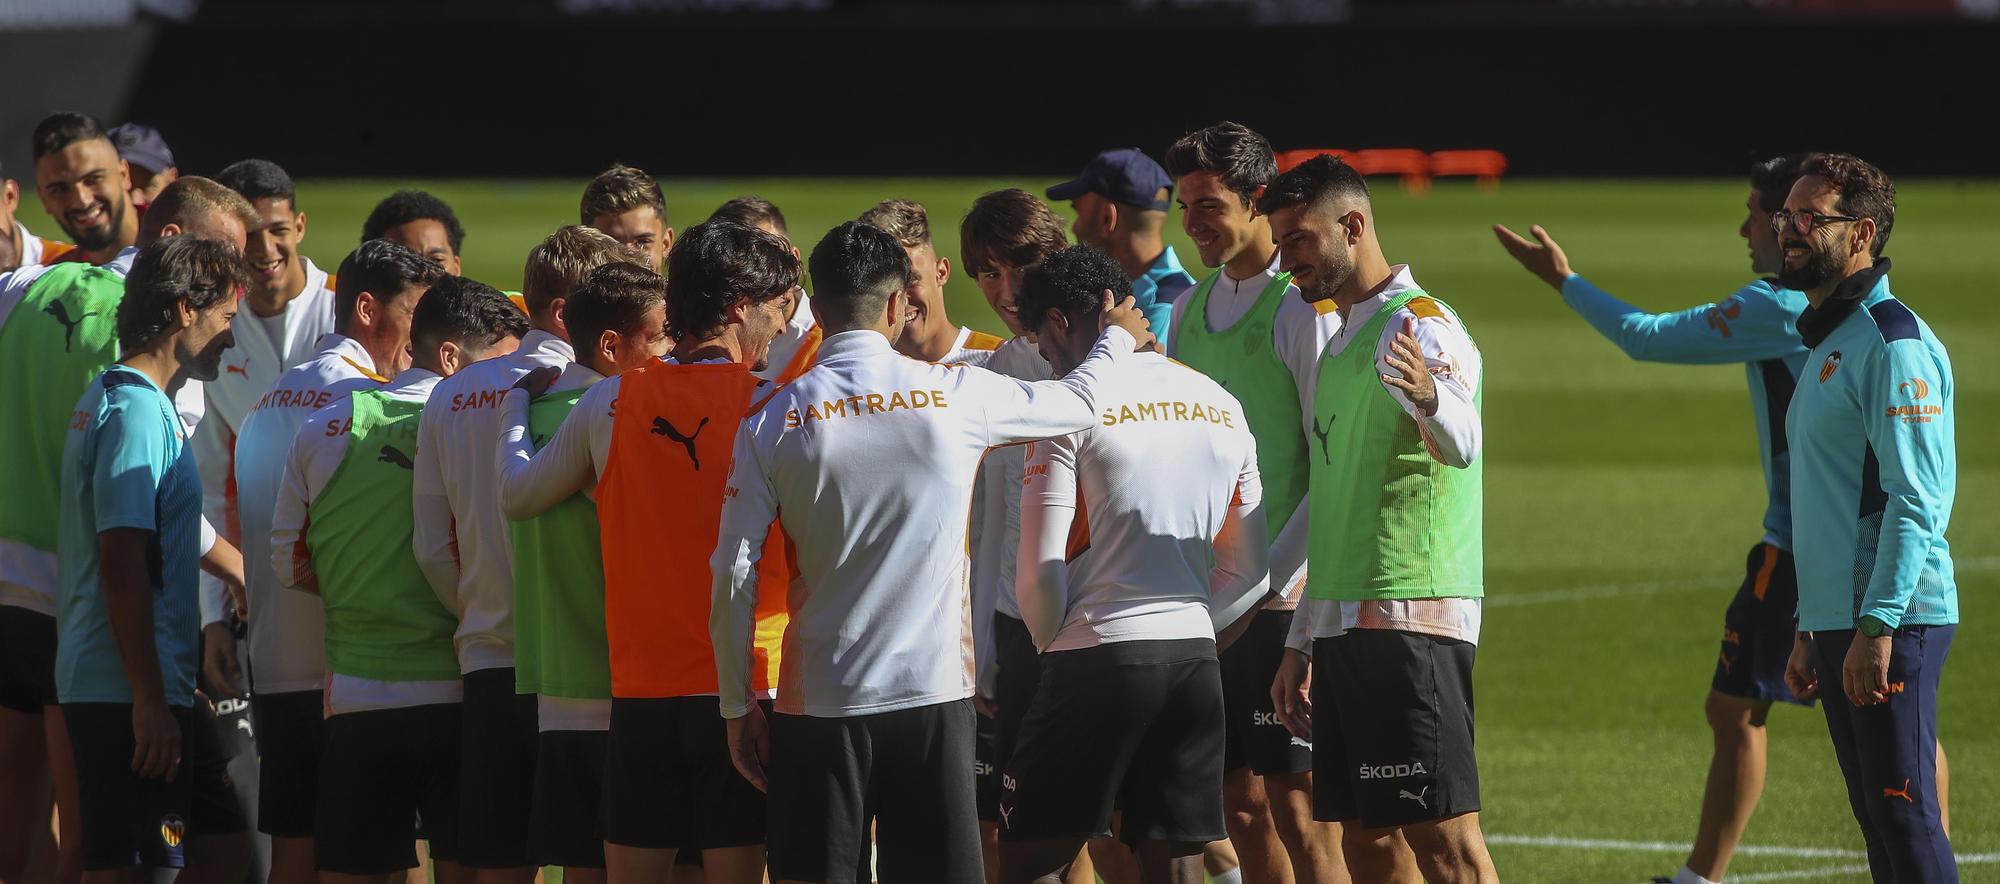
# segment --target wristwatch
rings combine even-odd
[[[1885,636],[1893,633],[1893,628],[1871,615],[1860,617],[1857,626],[1858,630],[1867,637],[1874,638]]]

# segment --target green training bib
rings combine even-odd
[[[56,265],[34,281],[0,328],[0,353],[9,369],[0,372],[0,413],[12,421],[0,438],[0,462],[9,465],[0,474],[0,536],[54,554],[58,543],[58,520],[53,517],[61,506],[60,467],[65,440],[77,403],[91,381],[118,358],[115,316],[125,290],[123,277],[110,270],[79,263]]]
[[[517,691],[576,699],[610,699],[611,683],[605,616],[604,577],[596,506],[580,492],[535,519],[511,523],[515,565],[515,643]],[[529,425],[534,449],[539,451],[562,424],[586,390],[579,389],[545,395],[531,403]]]

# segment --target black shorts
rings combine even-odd
[[[461,708],[456,702],[336,714],[326,720],[318,801],[315,864],[319,871],[356,875],[382,875],[417,866],[414,840],[427,840],[432,859],[453,861],[458,827]]]
[[[1122,811],[1121,839],[1128,843],[1143,841],[1204,843],[1225,838],[1222,803],[1223,691],[1213,639],[1115,642],[1091,648],[1042,654],[1043,676],[1003,782],[1001,839],[1011,841],[1057,838],[1090,838],[1109,834],[1114,808]]]
[[[0,605],[0,707],[28,714],[40,714],[44,706],[56,703],[54,664],[56,653],[56,622],[54,617],[11,605]]]
[[[316,690],[253,695],[251,712],[259,757],[257,831],[276,837],[309,838],[314,836],[325,713],[324,692]]]
[[[205,737],[191,707],[170,707],[182,733],[182,759],[171,780],[141,778],[130,770],[134,747],[131,703],[66,703],[61,706],[75,760],[78,779],[83,866],[87,870],[111,870],[137,865],[171,868],[184,867],[187,838],[241,832],[244,826],[228,784],[221,779],[222,760],[211,756],[217,744],[211,732]]]
[[[1314,815],[1319,821],[1355,821],[1367,828],[1386,828],[1449,818],[1480,809],[1478,775],[1474,751],[1472,678],[1476,647],[1471,643],[1400,630],[1350,629],[1343,636],[1315,639],[1312,695],[1315,756]]]
[[[1797,583],[1793,555],[1767,543],[1759,543],[1748,553],[1745,579],[1732,599],[1725,616],[1725,628],[1711,689],[1724,695],[1759,701],[1782,701],[1811,706],[1813,701],[1799,701],[1784,683],[1784,674],[1796,635]]]
[[[1270,691],[1285,654],[1293,611],[1261,611],[1255,615],[1248,630],[1219,657],[1224,700],[1226,743],[1223,758],[1226,772],[1246,766],[1259,777],[1312,771],[1312,745],[1291,735],[1279,718]]]
[[[982,884],[985,880],[975,801],[973,753],[977,715],[969,699],[860,716],[826,717],[780,714],[770,715],[770,879],[856,884],[867,865],[872,820],[880,881]]]
[[[979,786],[979,819],[999,823],[998,809],[1002,775],[1017,743],[1023,719],[1034,698],[1042,670],[1039,654],[1024,621],[997,612],[993,619],[994,642],[996,661],[995,698],[996,717],[993,721],[990,772]]]
[[[999,770],[995,758],[995,720],[983,714],[978,714],[975,719],[974,777],[978,819],[983,823],[998,823]]]
[[[604,868],[603,833],[599,823],[608,739],[608,731],[542,731],[539,736],[528,854],[533,865],[554,865],[569,868]]]
[[[717,697],[679,697],[675,698],[614,698],[605,760],[601,814],[605,840],[615,844],[652,849],[678,848],[684,854],[705,849],[764,844],[766,832],[766,797],[735,769],[728,752],[726,722],[720,717]]]
[[[250,812],[254,805],[236,781],[232,767],[241,768],[236,748],[244,746],[243,733],[235,728],[242,716],[225,717],[197,694],[190,728],[185,732],[187,748],[182,755],[187,767],[185,773],[192,776],[197,787],[193,794],[192,816],[197,834],[206,836],[248,832],[251,828]],[[224,700],[234,708],[243,704]]]
[[[500,869],[527,867],[538,738],[536,696],[516,693],[514,667],[481,669],[463,675],[462,736],[460,752],[458,862],[473,868]]]

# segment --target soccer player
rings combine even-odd
[[[131,207],[142,215],[165,187],[180,176],[172,151],[162,135],[151,127],[136,122],[128,122],[113,128],[107,133],[117,148],[120,157],[127,162],[131,184]]]
[[[482,359],[512,351],[527,330],[526,320],[501,292],[467,278],[438,279],[416,306],[410,328],[412,365],[385,386],[354,390],[315,412],[300,428],[289,450],[270,528],[271,565],[283,587],[317,595],[325,607],[326,712],[316,813],[315,866],[322,882],[392,882],[418,863],[412,842],[425,838],[440,881],[469,881],[472,874],[455,862],[462,690],[453,640],[458,618],[430,588],[412,556],[412,459],[422,407],[440,379]]]
[[[1322,433],[1308,452],[1311,496],[1307,599],[1295,613],[1286,657],[1272,691],[1289,728],[1313,744],[1315,818],[1342,823],[1349,872],[1358,881],[1394,880],[1402,858],[1392,839],[1398,831],[1409,841],[1424,879],[1439,884],[1498,881],[1478,826],[1479,792],[1473,742],[1472,677],[1483,592],[1480,354],[1452,309],[1420,288],[1406,265],[1391,266],[1382,254],[1365,180],[1338,158],[1321,155],[1275,178],[1257,202],[1279,247],[1282,267],[1309,302],[1333,301],[1344,325],[1321,356],[1312,417]]]
[[[246,416],[283,373],[312,357],[322,336],[334,331],[334,279],[299,252],[306,230],[306,215],[297,208],[294,184],[284,170],[268,160],[244,160],[223,169],[215,180],[249,200],[260,219],[247,233],[245,256],[251,280],[232,326],[232,346],[225,352],[223,370],[216,380],[205,384],[205,418],[193,439],[203,480],[205,516],[225,538],[241,547],[234,460],[236,441]],[[238,668],[234,642],[226,623],[229,606],[218,581],[203,580],[204,673],[220,697],[244,697],[248,686],[235,684],[228,671]]]
[[[256,402],[241,423],[234,450],[234,473],[248,578],[250,684],[259,754],[257,829],[271,837],[271,881],[275,884],[308,884],[314,880],[314,849],[325,701],[324,618],[321,600],[282,590],[269,547],[274,509],[292,442],[305,420],[350,392],[387,383],[410,365],[411,318],[429,287],[444,275],[441,268],[406,248],[383,240],[370,240],[343,259],[336,278],[333,331],[318,338],[311,358],[284,373]]]
[[[452,208],[438,197],[423,191],[403,190],[394,192],[376,205],[364,222],[360,240],[385,239],[405,247],[443,267],[448,274],[456,276],[462,274],[461,251],[466,232]]]
[[[801,288],[795,295],[785,327],[771,345],[767,365],[754,372],[759,378],[780,383],[787,382],[803,373],[813,362],[823,336],[817,328],[809,294]],[[796,258],[801,254],[791,242],[784,215],[775,204],[756,196],[743,196],[731,200],[716,209],[707,221],[729,221],[771,233],[785,241]]]
[[[78,397],[118,356],[115,317],[125,293],[125,277],[140,249],[128,248],[100,268],[82,262],[21,268],[0,282],[0,420],[16,430],[0,439],[0,450],[16,467],[0,474],[0,558],[0,691],[1,705],[0,782],[37,784],[49,773],[65,821],[76,821],[75,784],[53,678],[57,634],[58,526],[52,516],[68,498],[61,493],[62,447]],[[137,234],[142,244],[184,234],[241,248],[245,227],[254,221],[254,211],[236,194],[205,178],[188,178],[165,190]],[[0,820],[46,817],[47,799],[40,785],[0,790]],[[202,383],[193,380],[178,386],[174,396],[183,427],[191,432],[202,416]],[[204,543],[206,553],[233,558],[233,546]],[[65,868],[72,867],[78,855],[65,847]],[[72,830],[63,843],[77,843]]]
[[[749,370],[764,361],[796,288],[798,265],[787,244],[775,235],[730,222],[707,222],[689,229],[670,254],[667,280],[634,265],[608,265],[593,272],[571,302],[571,315],[618,303],[631,322],[630,332],[595,331],[593,360],[614,374],[584,391],[537,453],[527,439],[545,419],[523,393],[510,392],[503,406],[501,503],[510,518],[546,521],[583,494],[595,497],[592,527],[601,525],[602,569],[596,585],[569,575],[578,592],[603,591],[597,647],[609,647],[610,737],[603,768],[604,850],[612,882],[663,882],[680,855],[700,856],[709,884],[756,884],[764,876],[765,799],[730,766],[723,723],[717,714],[714,658],[707,633],[710,582],[706,559],[661,553],[661,543],[684,537],[699,545],[717,532],[730,442],[762,385]],[[769,697],[785,620],[783,600],[774,598],[757,612],[760,701]],[[780,540],[764,563],[779,583],[789,579]],[[675,335],[671,362],[651,357],[670,332]],[[589,318],[572,319],[573,333]]]
[[[16,218],[20,202],[20,191],[18,183],[4,174],[4,169],[0,169],[0,277],[20,266],[31,266],[51,262],[75,247],[70,244],[35,236]]]
[[[1890,291],[1890,259],[1881,256],[1895,221],[1895,187],[1881,170],[1851,155],[1823,154],[1808,158],[1774,222],[1784,257],[1779,284],[1805,294],[1810,305],[1797,322],[1810,354],[1787,416],[1794,528],[1799,576],[1799,630],[1785,679],[1801,699],[1819,696],[1875,881],[1957,882],[1956,859],[1940,818],[1935,752],[1939,681],[1958,622],[1958,595],[1946,536],[1956,489],[1954,378],[1946,351],[1929,326]]]
[[[1745,577],[1726,610],[1722,643],[1704,709],[1715,739],[1696,840],[1685,865],[1668,884],[1710,884],[1721,881],[1761,794],[1766,770],[1766,724],[1773,701],[1794,700],[1784,683],[1784,670],[1795,632],[1798,587],[1792,551],[1793,524],[1788,486],[1789,448],[1783,421],[1808,350],[1795,330],[1807,298],[1768,277],[1754,281],[1719,301],[1671,313],[1653,314],[1624,303],[1574,272],[1561,247],[1540,227],[1533,228],[1534,243],[1499,225],[1494,229],[1502,244],[1523,266],[1559,291],[1567,305],[1634,359],[1687,364],[1742,363],[1746,370],[1768,499],[1761,539],[1748,554]],[[1774,274],[1783,269],[1784,258],[1770,217],[1782,207],[1796,177],[1801,157],[1776,157],[1752,167],[1746,219],[1738,232],[1748,241],[1753,273]]]
[[[1168,353],[1233,390],[1258,447],[1270,560],[1269,601],[1220,658],[1227,714],[1224,799],[1230,835],[1249,880],[1275,883],[1345,881],[1338,826],[1312,819],[1312,746],[1288,732],[1277,715],[1270,688],[1282,660],[1293,611],[1304,593],[1308,502],[1308,447],[1315,429],[1311,419],[1320,353],[1342,326],[1331,301],[1307,303],[1280,267],[1268,220],[1254,205],[1277,172],[1268,140],[1240,124],[1225,122],[1182,136],[1166,152],[1166,166],[1176,183],[1184,230],[1196,244],[1202,265],[1218,269],[1175,303]]]
[[[425,407],[415,459],[414,552],[433,588],[459,616],[457,646],[464,686],[460,861],[479,870],[482,882],[529,881],[537,873],[527,857],[538,738],[536,697],[515,692],[513,553],[509,526],[499,507],[495,453],[501,400],[519,378],[537,367],[558,370],[575,360],[562,320],[562,303],[592,269],[630,258],[618,241],[587,227],[571,226],[558,229],[528,253],[523,286],[531,328],[513,353],[472,365],[439,383]]]
[[[516,595],[516,685],[519,692],[537,695],[539,736],[529,850],[534,864],[565,866],[565,878],[604,880],[606,865],[602,820],[602,789],[613,700],[606,618],[604,570],[598,516],[593,496],[575,493],[540,514],[512,525]],[[640,265],[617,262],[594,269],[563,303],[563,318],[578,354],[543,395],[529,404],[525,415],[503,409],[502,439],[518,437],[532,446],[547,445],[588,389],[598,381],[656,361],[673,343],[666,332],[663,279]],[[502,477],[520,471],[513,459],[501,459]],[[501,500],[504,509],[509,498],[503,481]]]
[[[213,759],[193,732],[198,612],[196,573],[206,547],[195,458],[171,394],[184,383],[216,376],[245,270],[234,245],[193,235],[156,239],[135,257],[116,309],[116,332],[123,357],[91,382],[73,411],[63,452],[55,681],[76,766],[85,882],[140,882],[152,879],[152,869],[195,865],[218,880],[241,879],[244,869],[225,870],[204,856],[201,841],[230,834],[238,842],[243,822]]]
[[[1154,351],[1107,377],[1098,394],[1100,421],[1082,432],[1032,444],[1023,489],[1017,596],[1044,670],[1007,769],[1002,798],[1001,881],[1023,884],[1060,877],[1089,836],[1109,834],[1113,808],[1122,809],[1122,837],[1139,855],[1143,880],[1201,883],[1203,845],[1222,839],[1223,699],[1216,641],[1264,600],[1269,556],[1254,441],[1238,401],[1211,379]],[[1021,318],[1056,371],[1072,371],[1091,349],[1103,294],[1124,295],[1131,286],[1117,262],[1093,248],[1079,245],[1047,257],[1027,274],[1020,298]],[[1178,475],[1171,484],[1146,481],[1155,463],[1174,463]]]
[[[1133,293],[1147,314],[1155,335],[1166,345],[1171,341],[1168,331],[1172,303],[1196,284],[1194,278],[1184,269],[1171,245],[1165,244],[1161,236],[1171,204],[1173,180],[1162,166],[1134,147],[1100,153],[1089,162],[1077,178],[1046,189],[1049,200],[1069,201],[1076,216],[1071,229],[1080,243],[1100,249],[1116,259],[1132,282]]]
[[[46,210],[77,247],[54,260],[99,265],[107,263],[138,241],[140,213],[130,205],[130,171],[104,128],[94,117],[79,113],[56,113],[38,122],[31,140],[38,192]]]
[[[645,266],[657,273],[661,272],[666,255],[674,242],[674,230],[668,225],[664,200],[657,182],[643,170],[621,164],[616,164],[595,177],[586,187],[580,202],[580,224],[597,229],[643,256]]]
[[[1061,381],[1019,382],[976,368],[938,366],[894,353],[916,277],[905,250],[888,232],[850,221],[826,234],[809,262],[821,292],[813,307],[828,336],[816,365],[745,420],[737,435],[717,548],[711,561],[715,600],[710,625],[732,760],[745,777],[770,793],[771,876],[774,880],[849,882],[867,854],[870,823],[875,822],[881,880],[976,884],[984,879],[974,803],[974,718],[964,531],[976,465],[987,448],[1082,430],[1096,420],[1096,388],[1130,351],[1145,322],[1129,301],[1104,313],[1109,330],[1081,367]],[[778,593],[756,573],[779,510],[801,574],[785,592],[791,613],[774,716],[753,702],[755,613],[763,593]]]

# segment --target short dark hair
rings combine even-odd
[[[374,294],[378,301],[387,302],[396,298],[408,287],[430,287],[447,275],[440,265],[399,244],[380,239],[371,239],[364,242],[341,262],[335,275],[335,331],[344,334],[348,329],[359,294],[366,292]]]
[[[1108,289],[1120,300],[1131,293],[1131,282],[1119,264],[1107,254],[1090,246],[1079,245],[1066,248],[1045,257],[1024,275],[1017,305],[1022,326],[1031,333],[1039,329],[1048,309],[1055,308],[1073,320],[1096,315],[1102,306],[1102,293]]]
[[[262,199],[283,199],[296,210],[297,204],[294,182],[283,168],[270,161],[261,159],[245,159],[229,165],[215,175],[215,180],[253,202]]]
[[[375,206],[365,221],[361,237],[363,241],[381,238],[390,228],[421,220],[435,220],[444,226],[449,244],[454,255],[461,254],[465,231],[451,207],[441,199],[425,191],[399,190],[385,198]]]
[[[124,295],[116,311],[116,330],[121,349],[128,354],[139,351],[177,324],[177,308],[183,303],[191,309],[202,310],[234,296],[249,281],[241,254],[230,245],[183,234],[155,241],[140,251],[126,277]]]
[[[664,278],[646,267],[624,262],[614,262],[597,267],[588,273],[565,302],[563,317],[570,339],[579,354],[595,346],[595,342],[608,330],[630,335],[638,332],[647,310],[666,301],[667,284]]]
[[[1813,176],[1827,179],[1838,194],[1836,209],[1841,214],[1875,220],[1876,233],[1871,244],[1871,254],[1880,257],[1891,234],[1895,216],[1895,189],[1892,181],[1882,170],[1851,154],[1820,153],[1808,157],[1798,170],[1799,177]]]
[[[1277,210],[1297,206],[1314,206],[1326,200],[1345,199],[1367,203],[1370,199],[1368,187],[1362,175],[1341,158],[1328,154],[1320,154],[1277,176],[1267,187],[1263,196],[1258,199],[1256,209],[1267,216]]]
[[[60,151],[77,142],[99,139],[110,141],[109,136],[99,120],[88,114],[76,112],[58,112],[47,116],[38,123],[32,133],[32,158],[37,160]]]
[[[907,248],[930,244],[932,240],[926,208],[920,203],[904,199],[889,199],[882,201],[861,215],[857,220],[877,227],[889,233]]]
[[[610,214],[620,214],[645,206],[653,207],[663,224],[667,218],[662,192],[656,180],[643,170],[622,164],[615,164],[593,178],[585,188],[579,206],[580,224],[591,225],[598,216]]]
[[[776,205],[761,197],[745,195],[729,200],[716,209],[706,221],[729,221],[748,227],[757,227],[766,223],[774,228],[779,235],[789,239],[789,231],[784,215]]]
[[[1226,121],[1182,135],[1166,152],[1164,165],[1170,177],[1176,180],[1198,171],[1216,172],[1225,187],[1238,195],[1244,206],[1249,207],[1255,198],[1257,189],[1269,184],[1278,173],[1271,145],[1262,135],[1238,123]]]
[[[1025,190],[1011,188],[985,193],[976,200],[961,223],[960,232],[961,261],[967,272],[976,275],[989,269],[992,262],[997,260],[1014,267],[1026,267],[1069,245],[1065,226],[1047,205]]]
[[[850,220],[830,230],[812,250],[809,265],[815,288],[814,307],[829,326],[842,329],[871,321],[883,312],[893,292],[913,286],[917,278],[905,248],[890,234],[872,225]]]
[[[673,245],[668,257],[665,291],[667,331],[677,339],[703,340],[719,333],[725,327],[727,308],[741,297],[756,304],[783,296],[799,284],[800,266],[788,245],[774,234],[735,222],[710,220],[688,229]]]
[[[446,341],[453,341],[468,349],[484,350],[507,336],[522,337],[530,330],[527,318],[504,293],[486,284],[462,277],[440,276],[418,304],[411,321],[411,345],[421,352],[433,349]]]

